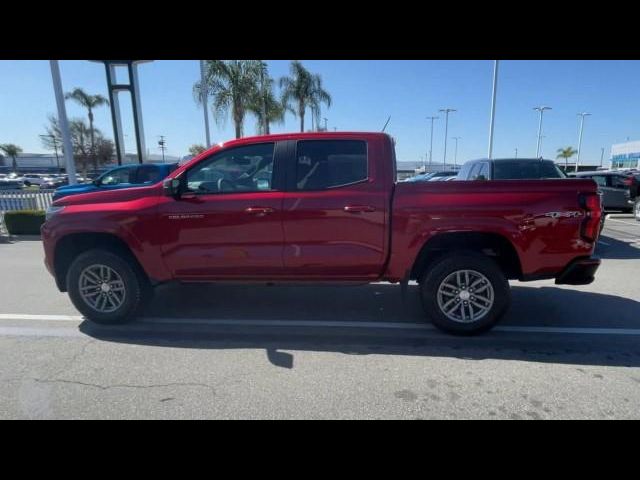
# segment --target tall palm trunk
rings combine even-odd
[[[304,122],[305,110],[305,106],[303,102],[299,102],[299,106],[298,111],[300,119],[300,132],[304,134]]]
[[[95,139],[93,123],[93,114],[91,108],[89,108],[88,111],[89,122],[90,130],[91,152],[90,152],[92,163],[94,170],[97,170],[97,161],[95,153]]]
[[[16,156],[12,156],[12,169],[15,174],[17,171],[17,161]]]

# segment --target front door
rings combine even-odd
[[[245,279],[269,277],[281,273],[283,240],[282,227],[282,207],[283,195],[276,181],[277,164],[275,143],[261,143],[225,149],[198,163],[181,175],[183,192],[179,200],[169,197],[159,206],[164,238],[162,245],[164,262],[175,278],[186,280]]]

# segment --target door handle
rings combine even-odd
[[[375,210],[374,206],[365,205],[348,205],[344,207],[344,211],[349,213],[353,213],[374,212]]]
[[[245,213],[250,214],[257,216],[264,216],[266,215],[274,212],[274,209],[269,207],[249,207],[244,210]]]

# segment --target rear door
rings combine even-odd
[[[285,245],[283,254],[284,270],[289,277],[303,278],[342,279],[346,280],[375,278],[381,274],[385,258],[385,224],[387,220],[390,193],[385,187],[382,170],[379,166],[383,160],[381,147],[375,148],[370,141],[355,139],[327,139],[323,140],[302,140],[291,142],[287,178],[287,190],[283,204],[283,225]]]

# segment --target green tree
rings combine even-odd
[[[261,62],[260,78],[256,95],[249,106],[249,110],[254,114],[257,120],[257,133],[266,135],[270,134],[270,124],[274,123],[283,124],[285,113],[288,110],[294,113],[290,108],[283,104],[282,100],[277,98],[273,91],[274,81],[269,75],[266,62]]]
[[[98,107],[109,104],[108,100],[100,94],[93,95],[86,93],[82,88],[74,88],[72,91],[65,94],[65,98],[73,100],[83,107],[87,109],[89,122],[90,148],[90,155],[93,161],[94,167],[97,169],[98,164],[95,147],[96,148],[95,135],[93,110]]]
[[[299,61],[296,60],[291,62],[290,69],[290,76],[281,78],[279,83],[283,91],[282,103],[288,107],[292,107],[294,112],[300,119],[300,131],[304,133],[304,120],[305,114],[307,107],[312,108],[312,114],[319,116],[319,107],[321,103],[326,103],[329,107],[331,104],[331,96],[322,86],[322,82],[321,77],[308,71]]]
[[[563,148],[559,148],[557,151],[557,155],[556,159],[563,158],[564,158],[565,162],[565,173],[568,169],[568,159],[577,154],[577,150],[573,149],[570,145],[569,147]]]
[[[69,120],[69,127],[74,160],[78,170],[83,172],[83,176],[86,176],[89,163],[93,163],[95,168],[100,165],[110,163],[114,156],[115,146],[111,140],[105,138],[100,130],[94,127],[93,132],[94,149],[91,148],[92,138],[90,128],[84,120],[80,118],[75,118]],[[45,148],[52,148],[53,144],[52,135],[59,146],[62,145],[62,149],[64,154],[64,148],[61,131],[56,117],[52,115],[48,116],[49,125],[45,126],[46,136],[42,137],[42,143]],[[92,149],[95,154],[92,154]]]
[[[217,123],[224,122],[230,110],[234,125],[236,138],[241,138],[243,134],[244,119],[257,94],[260,75],[262,68],[262,62],[255,60],[207,60],[205,70],[205,86],[198,82],[194,85],[194,96],[198,104],[202,104],[204,91],[211,97],[214,117]]]
[[[17,171],[17,156],[23,151],[22,148],[14,144],[1,144],[0,148],[6,155],[12,158],[12,171],[15,172]]]
[[[191,155],[196,156],[206,151],[206,147],[200,144],[192,144],[188,151]]]

